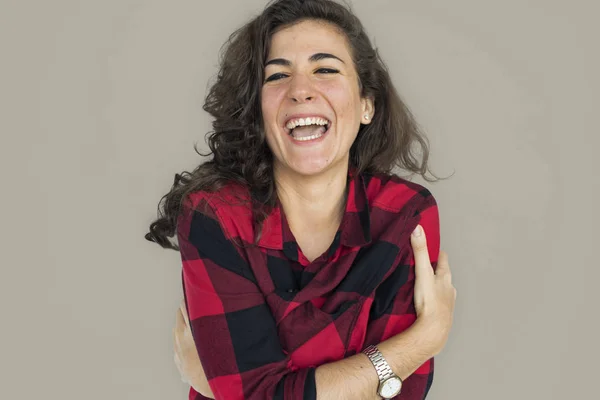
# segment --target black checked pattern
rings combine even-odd
[[[421,186],[393,175],[356,174],[352,169],[348,176],[348,198],[342,223],[329,249],[312,262],[308,261],[297,244],[279,204],[274,208],[265,221],[262,235],[257,247],[252,245],[257,227],[253,224],[249,205],[238,200],[250,198],[247,190],[233,183],[216,193],[196,192],[187,198],[179,218],[177,231],[183,267],[182,273],[183,287],[194,340],[215,399],[253,399],[316,400],[315,370],[319,365],[348,357],[403,331],[415,321],[414,296],[414,260],[409,235],[418,223],[426,230],[431,263],[436,268],[439,249],[439,218],[437,204],[429,191]],[[396,399],[419,400],[425,398],[433,381],[433,358],[404,381],[402,392]],[[190,400],[204,399],[201,395],[190,389]]]

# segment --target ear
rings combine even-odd
[[[373,97],[362,97],[361,100],[361,124],[369,124],[373,118],[374,112],[375,112],[374,101]]]

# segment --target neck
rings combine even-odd
[[[303,229],[318,230],[331,228],[334,224],[336,229],[341,222],[345,205],[345,196],[347,181],[348,167],[346,163],[343,167],[314,176],[299,175],[289,170],[275,167],[274,172],[277,194],[289,224],[292,231]]]

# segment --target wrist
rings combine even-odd
[[[400,394],[402,384],[402,380],[393,370],[383,355],[376,346],[370,345],[362,351],[369,359],[376,371],[379,381],[379,385],[376,393],[384,399],[390,399]]]
[[[443,330],[439,323],[439,319],[432,316],[419,316],[410,328],[412,328],[415,336],[416,345],[426,354],[430,356],[427,359],[439,354],[443,347],[442,337]]]
[[[419,367],[435,355],[433,344],[430,339],[426,337],[427,326],[417,320],[414,324],[402,332],[380,343],[378,347],[396,374],[403,380],[407,378]]]

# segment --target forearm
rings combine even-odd
[[[366,355],[360,353],[342,360],[322,365],[317,368],[315,375],[318,400],[341,399],[354,399],[381,400],[376,391],[380,382],[372,364]],[[419,324],[415,323],[405,331],[386,340],[377,345],[394,372],[403,380],[408,377],[423,364],[435,354],[422,339],[422,330]]]

